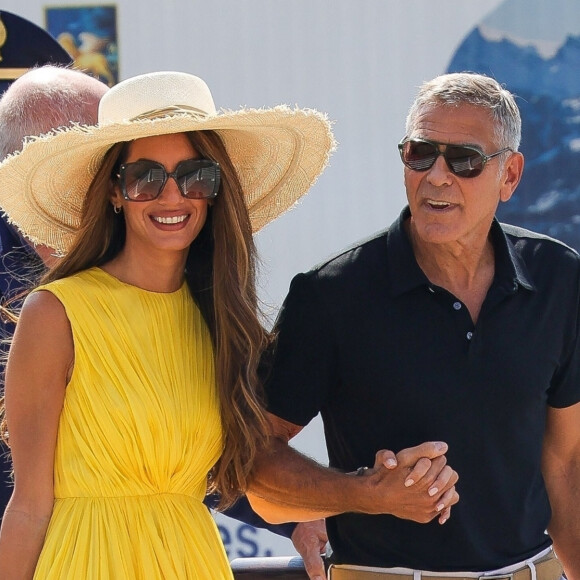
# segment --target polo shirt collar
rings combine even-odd
[[[401,295],[418,287],[430,286],[430,282],[417,263],[412,248],[410,241],[403,223],[410,217],[410,210],[407,205],[389,229],[387,235],[387,255],[391,292],[392,296]],[[495,265],[496,271],[494,283],[507,284],[515,291],[520,286],[529,290],[533,290],[534,286],[530,278],[528,270],[524,262],[518,254],[514,245],[506,235],[498,221],[494,218],[491,228],[490,234],[495,254]]]
[[[530,291],[536,290],[525,262],[517,251],[515,246],[495,217],[491,227],[490,234],[491,240],[494,248],[495,256],[496,280],[505,281],[512,284],[514,291],[520,286]]]
[[[392,296],[399,296],[416,288],[429,285],[429,281],[418,265],[414,255],[410,241],[404,227],[404,223],[410,216],[410,210],[407,205],[389,229],[387,235],[387,257],[391,292]]]

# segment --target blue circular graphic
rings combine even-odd
[[[525,157],[524,176],[513,197],[506,203],[499,204],[498,217],[501,221],[514,224],[558,238],[576,249],[580,249],[580,3],[576,0],[506,0],[469,33],[459,46],[448,67],[448,72],[471,71],[487,74],[506,86],[516,96],[522,117],[522,143],[520,149]]]

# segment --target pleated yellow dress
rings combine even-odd
[[[97,267],[43,287],[62,301],[71,325],[76,358],[59,425],[54,474],[55,505],[34,579],[90,580],[97,579],[181,579],[212,580],[233,578],[216,524],[202,501],[206,492],[206,475],[221,453],[222,437],[210,334],[186,286],[173,293],[153,293],[123,283]]]

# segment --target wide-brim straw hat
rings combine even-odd
[[[113,144],[151,136],[201,130],[212,130],[219,134],[235,167],[244,192],[253,231],[257,231],[295,204],[309,189],[326,166],[335,144],[330,124],[326,116],[314,110],[279,106],[267,109],[245,109],[217,112],[209,89],[204,81],[193,75],[177,72],[158,72],[138,76],[125,80],[109,90],[100,101],[97,126],[73,126],[27,140],[20,152],[6,158],[0,165],[0,207],[11,222],[33,243],[44,244],[64,254],[71,247],[80,223],[82,205],[89,187],[106,153]]]

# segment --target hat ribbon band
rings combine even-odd
[[[200,118],[206,118],[209,116],[207,112],[196,108],[185,105],[181,105],[177,106],[171,106],[161,109],[155,109],[143,113],[130,119],[131,121],[145,119],[152,119],[176,113],[185,113],[196,116]]]

